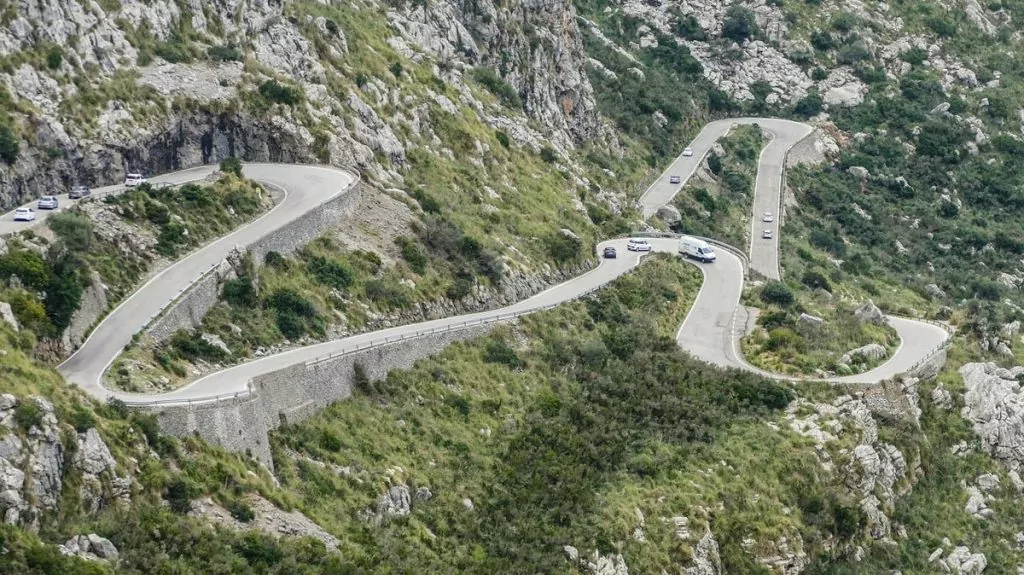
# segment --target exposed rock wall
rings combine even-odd
[[[301,363],[254,378],[248,395],[223,401],[154,408],[163,431],[174,436],[183,437],[195,434],[230,451],[251,454],[269,467],[273,467],[268,433],[280,425],[301,422],[333,402],[350,397],[355,381],[355,365],[360,364],[369,380],[376,381],[385,377],[390,370],[410,368],[417,361],[441,351],[453,342],[469,339],[489,333],[497,324],[489,324],[423,336],[383,345],[317,362]]]
[[[257,262],[262,262],[268,251],[276,251],[283,254],[290,254],[330,229],[353,211],[358,204],[360,195],[360,187],[357,180],[346,190],[290,223],[273,230],[245,248]],[[233,276],[233,268],[225,263],[205,275],[174,302],[148,327],[147,333],[158,342],[164,341],[180,329],[189,329],[197,327],[208,312],[218,301],[222,283]]]

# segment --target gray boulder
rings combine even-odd
[[[20,326],[15,316],[9,303],[5,302],[0,302],[0,319],[6,322],[16,331],[20,331]]]
[[[849,365],[856,360],[874,360],[883,358],[887,355],[887,351],[885,347],[877,343],[873,343],[855,349],[848,352],[842,356],[838,363],[842,364]]]
[[[408,515],[411,511],[411,497],[408,487],[404,485],[397,485],[390,488],[387,493],[380,496],[375,503],[375,507],[378,514],[385,517],[395,517]]]
[[[115,560],[119,557],[119,552],[115,546],[107,539],[99,536],[94,533],[92,534],[75,536],[59,547],[62,554],[77,556],[91,561],[104,560],[108,561]]]
[[[925,290],[927,294],[931,297],[935,299],[941,299],[947,297],[946,293],[934,283],[930,283],[925,286]]]
[[[873,323],[877,325],[884,325],[887,323],[887,319],[884,313],[874,304],[872,300],[870,300],[854,311],[854,316],[859,320],[865,322]]]
[[[657,216],[666,223],[670,225],[673,225],[680,222],[682,218],[678,209],[671,205],[666,205],[657,210]]]
[[[800,322],[817,327],[824,323],[823,319],[819,317],[804,313],[801,313],[799,320]]]

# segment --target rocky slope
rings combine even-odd
[[[30,1],[7,7],[0,35],[1,82],[7,87],[3,109],[22,146],[16,163],[0,167],[4,206],[77,182],[110,184],[129,170],[158,173],[234,156],[253,161],[324,161],[361,170],[381,182],[399,183],[407,152],[418,144],[398,134],[417,135],[428,101],[452,108],[453,101],[429,90],[403,94],[389,71],[365,69],[367,50],[382,49],[391,61],[434,59],[437,75],[456,89],[460,100],[494,128],[505,129],[511,138],[528,146],[550,141],[562,149],[610,136],[596,111],[591,86],[582,70],[584,61],[572,5],[564,1],[508,8],[484,1],[462,6],[445,3],[382,5],[371,2],[349,5],[307,2],[224,1],[90,2],[63,0],[54,2]],[[468,89],[463,79],[477,65],[499,69],[537,129],[481,103]],[[252,105],[259,85],[271,78],[287,82],[304,94],[300,103],[263,107]],[[365,13],[385,12],[392,28],[383,30],[376,22],[360,31],[350,27],[365,23]]]

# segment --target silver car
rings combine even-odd
[[[70,190],[68,195],[69,199],[79,199],[88,197],[92,195],[91,189],[86,186],[76,186]]]
[[[58,208],[58,200],[56,196],[44,196],[39,199],[37,206],[37,209],[44,210],[53,210]]]

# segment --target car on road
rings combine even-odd
[[[765,212],[763,215],[762,221],[768,223],[773,222],[773,216],[771,212]]]
[[[603,257],[607,259],[615,259],[617,256],[617,250],[613,247],[609,246],[604,248],[603,253]]]
[[[16,208],[14,215],[14,221],[32,221],[36,219],[36,215],[34,210],[30,208]]]
[[[627,249],[630,251],[644,252],[648,252],[652,251],[652,247],[650,243],[645,239],[639,238],[630,238],[627,243]]]
[[[139,173],[127,173],[124,184],[127,187],[133,187],[141,184],[147,181],[143,175]]]
[[[59,206],[58,198],[55,196],[42,196],[39,200],[37,205],[37,209],[44,210],[56,210]]]
[[[713,248],[709,245],[707,241],[697,238],[686,236],[682,236],[680,240],[678,251],[681,255],[687,258],[694,259],[707,263],[715,262],[717,258]]]
[[[681,180],[679,176],[670,176],[670,183],[672,184],[676,184],[680,183]]]
[[[691,147],[686,147],[683,152],[683,156],[686,157],[692,157],[693,155],[693,151]]]
[[[92,195],[91,189],[86,186],[80,186],[76,186],[71,189],[68,194],[69,199],[79,199],[88,197]]]
[[[772,239],[772,230],[767,229],[763,231],[762,237],[765,239]]]

